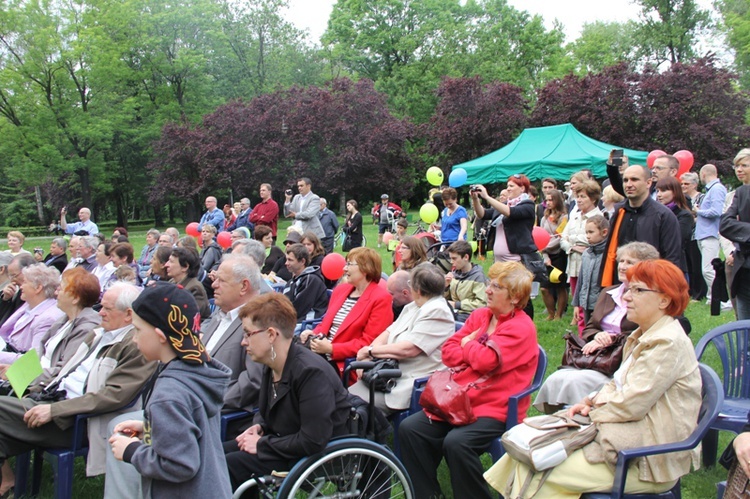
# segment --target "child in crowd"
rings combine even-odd
[[[198,497],[232,497],[231,487],[220,435],[220,412],[229,380],[230,371],[225,365],[211,359],[193,328],[197,327],[200,315],[195,301],[191,294],[178,285],[157,281],[153,286],[147,287],[133,304],[134,341],[146,359],[160,361],[158,375],[146,389],[144,397],[145,402],[144,421],[126,421],[118,424],[109,440],[115,457],[131,463],[142,476],[143,497],[148,498]]]
[[[574,316],[577,323],[583,314],[584,323],[588,322],[597,300],[601,287],[599,281],[600,268],[605,249],[609,225],[605,217],[601,215],[595,215],[587,220],[585,227],[586,236],[590,246],[582,255],[582,261],[577,284],[573,299]]]
[[[487,306],[487,297],[485,292],[487,284],[487,279],[481,266],[471,263],[471,257],[473,252],[470,244],[465,241],[455,241],[447,249],[450,258],[452,269],[445,276],[446,287],[444,296],[453,310],[457,321],[465,322],[470,314],[478,308]]]

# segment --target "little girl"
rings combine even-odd
[[[599,280],[600,267],[605,249],[609,225],[605,217],[601,215],[595,215],[586,220],[585,231],[589,246],[583,253],[580,272],[573,298],[574,318],[579,324],[583,314],[583,324],[587,323],[595,306],[601,288]]]

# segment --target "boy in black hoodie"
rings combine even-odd
[[[115,457],[131,463],[142,476],[143,498],[202,497],[231,498],[231,488],[220,435],[220,412],[229,380],[229,368],[211,359],[193,328],[199,324],[199,312],[193,296],[181,287],[170,283],[157,282],[155,286],[147,287],[133,304],[134,341],[146,359],[160,361],[158,375],[146,390],[144,396],[144,421],[126,421],[117,425],[109,441]]]

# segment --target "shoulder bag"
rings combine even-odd
[[[436,417],[449,423],[454,426],[463,426],[474,423],[477,419],[473,412],[468,391],[472,389],[483,389],[488,387],[482,385],[493,377],[501,366],[499,362],[495,369],[467,385],[461,385],[454,380],[454,375],[468,368],[448,369],[435,371],[430,377],[419,400],[420,404],[431,419]],[[486,346],[494,350],[500,359],[499,347],[492,341],[486,341]]]
[[[574,333],[567,333],[563,338],[566,342],[566,347],[562,361],[562,366],[572,367],[578,369],[585,369],[594,370],[611,377],[620,366],[622,362],[623,350],[627,335],[621,334],[616,335],[613,339],[613,343],[606,347],[601,348],[589,355],[583,354],[582,349],[586,342],[585,340]]]

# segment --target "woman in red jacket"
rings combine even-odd
[[[338,368],[341,375],[343,372],[345,359],[356,355],[363,346],[368,345],[393,322],[392,298],[386,290],[377,285],[381,277],[382,261],[377,252],[371,248],[359,247],[348,253],[345,271],[346,282],[338,285],[333,291],[327,311],[321,323],[312,331],[304,331],[299,338],[304,344],[310,335],[314,335],[309,346],[314,353],[325,354]]]
[[[533,322],[523,310],[530,296],[532,276],[520,262],[496,262],[488,271],[490,282],[486,290],[488,307],[474,310],[462,328],[446,341],[442,349],[442,360],[445,365],[460,371],[452,378],[458,383],[465,386],[489,374],[490,378],[477,389],[468,389],[472,410],[477,419],[474,423],[462,426],[454,426],[425,411],[413,414],[400,424],[399,433],[402,461],[412,480],[416,497],[444,497],[437,478],[437,468],[444,456],[449,467],[454,498],[492,498],[486,483],[481,482],[483,469],[479,456],[505,429],[509,396],[522,390],[531,382],[537,366],[538,354],[536,330]],[[524,399],[518,406],[518,421],[523,420],[529,405],[528,399]]]

